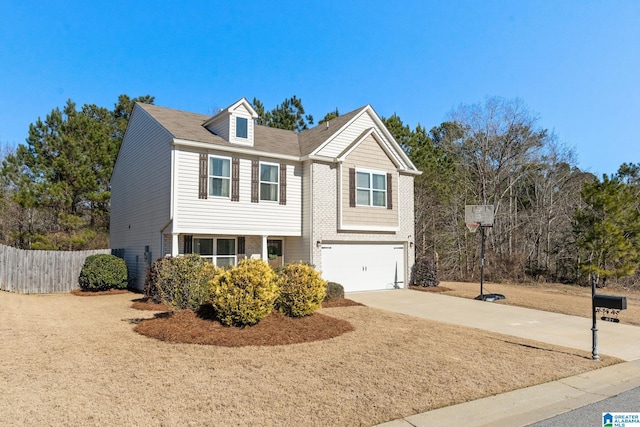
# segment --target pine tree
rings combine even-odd
[[[580,271],[584,274],[594,275],[601,286],[605,286],[608,279],[612,277],[619,278],[631,275],[635,272],[640,262],[640,214],[635,207],[635,201],[630,187],[616,178],[610,178],[604,174],[602,181],[596,180],[584,184],[580,195],[585,206],[574,214],[574,231],[581,258],[579,262]]]

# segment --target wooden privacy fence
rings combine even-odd
[[[63,293],[68,292],[79,287],[78,280],[82,267],[87,256],[97,254],[110,254],[112,250],[108,249],[81,251],[60,251],[26,250],[0,245],[0,290],[27,294],[36,293]]]

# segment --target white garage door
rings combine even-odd
[[[346,292],[372,290],[392,289],[396,287],[404,287],[404,246],[400,244],[323,244],[322,249],[322,275],[325,280],[340,283],[344,288]]]

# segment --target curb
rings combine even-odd
[[[426,427],[460,425],[472,427],[503,425],[516,426],[525,426],[607,398],[640,386],[640,359],[614,365],[554,381],[464,403],[441,408],[380,424],[377,427]]]

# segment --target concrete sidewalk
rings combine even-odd
[[[600,353],[620,358],[628,362],[552,382],[410,416],[380,425],[385,427],[434,426],[462,425],[467,426],[525,426],[640,386],[640,327],[598,321],[598,345]],[[405,290],[382,291],[349,293],[348,298],[372,307],[423,318],[496,332],[589,351],[592,347],[591,336],[591,319],[461,298],[434,293]]]

